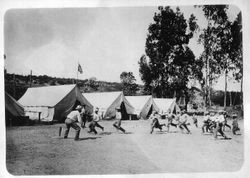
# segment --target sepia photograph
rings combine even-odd
[[[5,156],[6,169],[12,176],[45,175],[129,175],[169,173],[203,173],[236,172],[241,170],[245,160],[244,115],[243,78],[243,30],[242,9],[232,4],[222,4],[162,5],[153,6],[75,7],[41,8],[11,8],[6,11],[3,18],[3,51],[4,71],[5,135],[6,139]]]

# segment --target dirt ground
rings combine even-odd
[[[8,127],[6,131],[7,146],[6,164],[8,172],[15,175],[59,175],[92,174],[135,174],[183,172],[197,172],[236,171],[240,169],[244,160],[244,150],[243,121],[239,122],[241,130],[238,135],[234,135],[228,128],[225,133],[233,139],[225,140],[220,137],[215,141],[211,134],[201,134],[201,121],[199,121],[199,128],[195,128],[192,123],[189,127],[191,130],[192,134],[181,133],[178,129],[171,127],[171,132],[167,133],[165,127],[162,133],[156,129],[153,134],[149,134],[150,126],[150,121],[123,121],[122,125],[128,133],[124,134],[116,131],[112,126],[113,121],[103,121],[99,123],[105,127],[104,132],[99,129],[97,135],[87,133],[88,129],[81,130],[80,141],[74,141],[75,130],[71,130],[68,139],[63,139],[58,137],[59,127],[63,127],[63,133],[65,128],[64,124],[60,124],[36,126]],[[167,122],[163,120],[160,122]]]

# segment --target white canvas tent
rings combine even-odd
[[[161,114],[168,112],[169,108],[171,111],[172,114],[175,111],[180,111],[180,109],[178,105],[176,103],[176,98],[153,98],[154,101],[156,105],[159,109],[158,112]]]
[[[49,122],[52,121],[63,121],[65,117],[73,108],[77,104],[86,104],[86,110],[88,113],[92,113],[93,107],[82,95],[79,89],[76,85],[62,85],[58,86],[51,86],[31,88],[28,88],[26,92],[18,101],[23,105],[25,110],[25,114],[31,118],[29,119],[35,120],[39,119],[39,113],[40,115],[40,120]]]
[[[104,92],[88,93],[84,93],[83,95],[94,107],[98,107],[100,112],[104,119],[110,119],[114,117],[115,117],[115,108],[120,107],[121,109],[123,119],[128,119],[128,115],[133,113],[134,111],[134,109],[132,105],[128,102],[123,93],[124,92],[118,91],[120,92]]]
[[[147,95],[143,96],[126,96],[126,98],[129,102],[135,108],[134,113],[139,118],[141,118],[146,119],[149,113],[153,111],[151,110],[159,110],[159,109],[156,105],[151,95]]]

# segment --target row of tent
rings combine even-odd
[[[6,112],[10,113],[15,116],[28,116],[32,120],[38,120],[47,122],[56,121],[60,122],[64,120],[67,114],[79,104],[84,105],[87,113],[92,114],[95,107],[99,108],[100,113],[104,119],[110,119],[114,118],[115,114],[115,110],[117,107],[121,108],[121,112],[124,119],[131,119],[132,116],[136,116],[136,118],[140,118],[145,119],[150,115],[152,111],[156,111],[162,113],[169,111],[174,112],[180,109],[176,103],[176,98],[168,99],[164,98],[153,98],[149,95],[145,96],[124,96],[123,92],[110,92],[88,93],[81,93],[79,89],[76,85],[61,85],[59,86],[48,86],[44,87],[28,88],[24,95],[17,101],[6,93],[5,96],[5,102]]]

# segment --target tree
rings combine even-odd
[[[196,19],[193,13],[187,21],[177,6],[176,11],[174,11],[168,6],[164,8],[160,6],[154,16],[154,22],[149,25],[145,52],[147,54],[142,56],[139,61],[139,70],[141,78],[144,83],[144,92],[151,93],[157,97],[170,97],[177,96],[175,97],[185,96],[187,104],[188,103],[189,97],[187,84],[191,76],[200,80],[202,75],[201,70],[203,63],[197,59],[196,60],[192,50],[188,46],[189,41],[193,36],[193,34],[198,27],[196,23]]]
[[[120,77],[123,89],[124,95],[135,95],[137,90],[138,90],[138,86],[135,82],[136,80],[132,72],[122,72],[120,75]]]
[[[201,7],[208,22],[207,28],[203,30],[203,32],[200,36],[199,40],[204,46],[204,52],[201,56],[201,60],[202,59],[206,65],[206,74],[205,78],[206,84],[206,97],[208,102],[205,102],[209,105],[211,105],[210,94],[211,86],[214,80],[219,77],[223,72],[225,76],[224,106],[226,108],[227,94],[227,83],[229,71],[233,69],[237,62],[234,58],[235,56],[235,46],[233,41],[233,37],[237,30],[233,30],[233,25],[228,19],[227,13],[228,7],[227,5],[204,5],[198,7]]]

